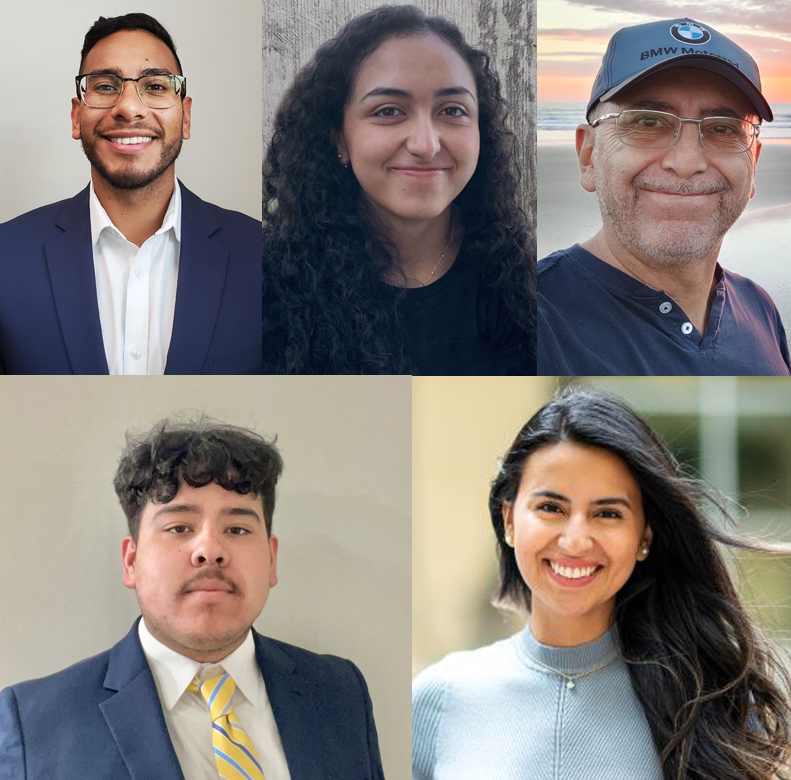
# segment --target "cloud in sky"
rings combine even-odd
[[[568,0],[569,4],[587,8],[603,13],[617,11],[633,14],[646,15],[646,21],[664,18],[672,18],[687,16],[715,27],[733,25],[773,35],[791,36],[791,17],[788,0],[764,0],[760,2],[751,2],[747,0],[720,0],[715,4],[697,1],[681,4],[672,0],[611,0],[603,4],[601,0]]]

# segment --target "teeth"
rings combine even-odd
[[[134,144],[145,143],[149,142],[153,140],[151,137],[120,137],[118,138],[112,138],[113,142],[128,145]]]
[[[595,566],[580,568],[573,568],[557,565],[553,561],[549,561],[551,567],[554,572],[566,578],[580,578],[589,576],[593,574],[597,567]]]

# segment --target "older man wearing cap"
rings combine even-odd
[[[749,54],[716,30],[687,18],[624,27],[612,37],[593,87],[585,124],[577,128],[576,141],[583,189],[598,194],[603,226],[590,240],[549,256],[539,263],[538,369],[540,374],[575,375],[788,375],[791,371],[787,339],[777,309],[767,293],[752,281],[723,269],[717,261],[722,239],[755,193],[754,174],[761,147],[758,138],[761,120],[772,121],[772,111],[761,92],[759,69]]]

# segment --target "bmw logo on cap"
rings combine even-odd
[[[669,30],[673,38],[682,43],[697,45],[706,44],[711,38],[710,33],[703,27],[692,22],[675,23]]]

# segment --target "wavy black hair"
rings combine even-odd
[[[427,16],[415,6],[382,6],[354,18],[332,39],[319,48],[312,61],[299,72],[276,113],[273,136],[265,158],[263,196],[264,230],[264,315],[265,373],[411,373],[405,352],[399,306],[404,293],[383,280],[393,265],[393,247],[381,239],[365,213],[360,187],[351,169],[341,166],[334,141],[342,130],[345,109],[356,75],[363,61],[388,38],[424,34],[437,35],[459,53],[474,75],[479,101],[480,155],[475,173],[455,202],[464,231],[465,247],[483,264],[483,283],[499,296],[517,332],[524,333],[526,346],[533,342],[535,330],[535,243],[517,199],[519,176],[515,153],[515,138],[508,126],[508,109],[488,54],[467,44],[460,30],[446,18]]]
[[[727,534],[706,517],[704,505],[728,516],[721,499],[684,471],[650,426],[622,400],[609,394],[570,389],[541,408],[523,427],[509,450],[491,487],[489,509],[497,540],[501,577],[499,596],[501,602],[530,610],[530,591],[519,572],[513,550],[504,540],[503,504],[515,500],[526,460],[538,449],[564,440],[601,448],[618,456],[629,468],[641,489],[645,519],[653,532],[650,555],[635,570],[616,598],[615,625],[632,683],[646,715],[660,759],[665,780],[777,780],[789,778],[787,762],[791,756],[789,676],[743,608],[715,541],[738,548],[789,552],[782,547],[759,544]]]
[[[270,535],[275,503],[275,487],[283,468],[283,463],[274,441],[269,442],[252,430],[220,423],[204,416],[185,422],[172,422],[167,419],[161,420],[148,432],[141,435],[127,434],[126,446],[119,463],[114,480],[114,488],[126,516],[131,536],[137,541],[141,515],[148,502],[167,503],[174,499],[182,485],[199,488],[215,482],[226,490],[262,499],[266,531]]]

